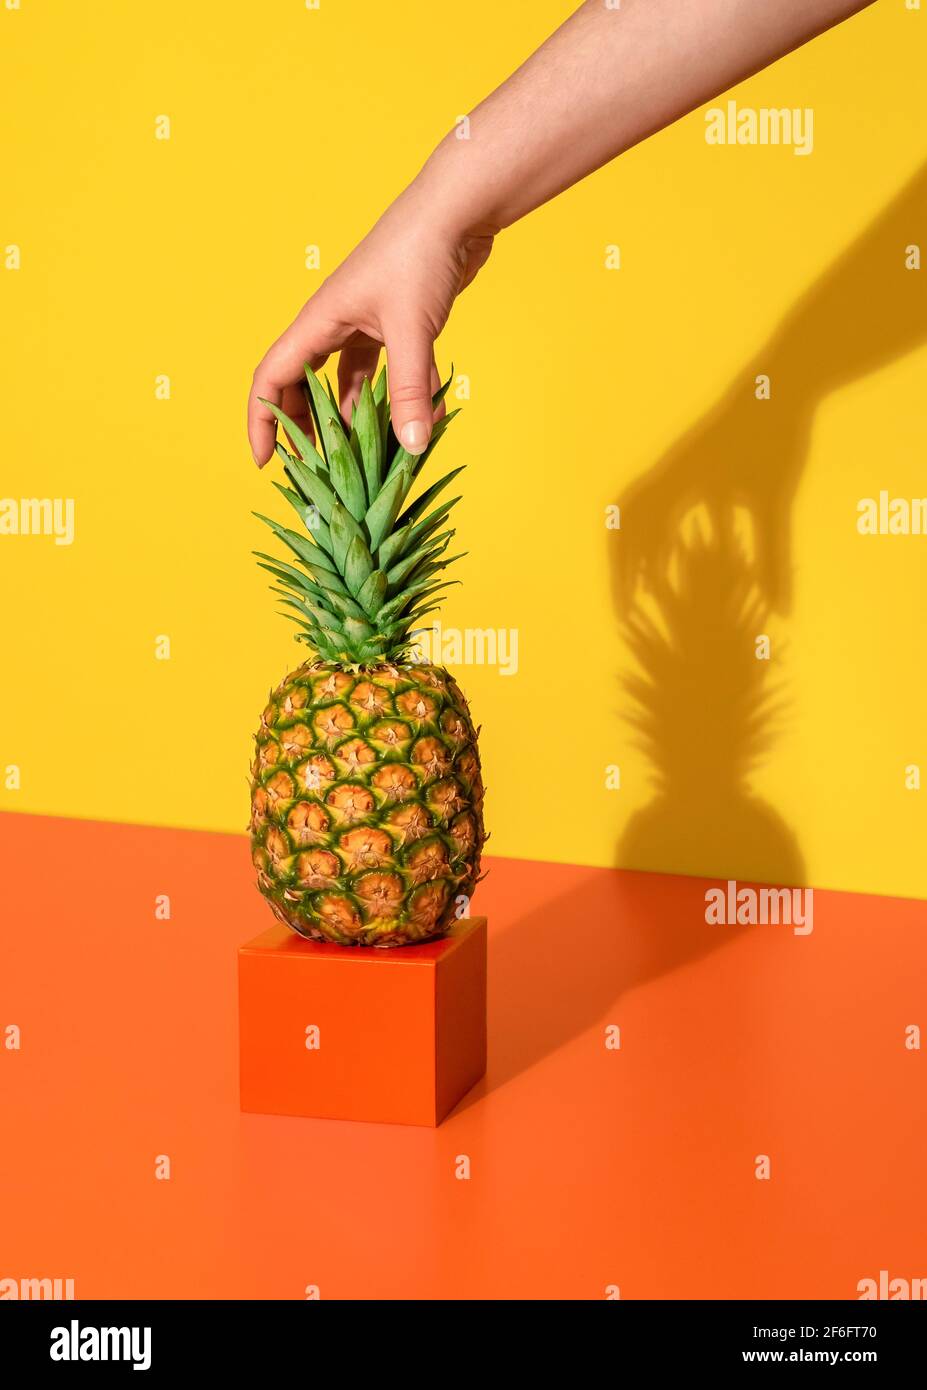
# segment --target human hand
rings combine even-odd
[[[438,383],[432,349],[456,297],[488,259],[493,236],[631,146],[866,5],[873,0],[782,0],[775,6],[745,4],[735,0],[629,0],[618,8],[587,0],[539,50],[469,115],[466,139],[447,134],[411,184],[266,353],[256,371],[249,401],[248,428],[255,461],[262,466],[272,455],[276,424],[262,397],[281,409],[312,436],[302,385],[304,363],[317,370],[334,350],[342,349],[338,375],[340,408],[348,415],[364,378],[373,376],[381,346],[386,346],[392,415],[397,435],[409,453],[420,454],[428,445],[433,421],[430,398]]]
[[[386,348],[392,426],[407,452],[418,455],[428,446],[434,418],[431,399],[439,384],[433,345],[445,324],[456,296],[469,284],[487,259],[494,241],[491,232],[460,227],[439,211],[426,181],[416,182],[391,206],[366,237],[305,304],[290,327],[270,347],[256,369],[248,403],[248,434],[255,462],[262,467],[273,454],[277,422],[261,398],[279,407],[312,438],[312,426],[303,389],[306,362],[317,372],[330,354],[339,349],[338,392],[342,413],[347,421],[365,377],[373,379],[382,345]]]

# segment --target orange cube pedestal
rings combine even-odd
[[[486,1063],[486,920],[462,919],[445,938],[422,945],[384,949],[339,946],[305,940],[278,924],[239,949],[239,994],[241,1109],[247,1112],[436,1126],[484,1073]]]

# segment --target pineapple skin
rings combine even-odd
[[[258,729],[252,776],[251,846],[259,889],[280,921],[304,937],[350,946],[401,946],[441,936],[457,917],[459,896],[470,897],[479,877],[483,842],[483,787],[476,734],[465,697],[446,669],[428,664],[387,664],[363,669],[316,660],[298,667],[272,692]]]

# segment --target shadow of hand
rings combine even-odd
[[[613,570],[616,611],[627,611],[640,584],[658,593],[666,586],[685,539],[688,521],[698,509],[721,549],[747,546],[764,606],[784,613],[791,603],[790,522],[792,504],[807,452],[810,419],[801,402],[756,399],[750,379],[737,379],[722,399],[667,451],[655,467],[637,479],[623,496],[621,532]],[[772,373],[773,391],[779,374]]]

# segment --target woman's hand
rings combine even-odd
[[[317,369],[333,350],[342,349],[339,376],[341,410],[348,412],[364,377],[373,375],[381,346],[386,345],[393,423],[406,450],[420,454],[428,443],[433,421],[430,398],[437,380],[432,349],[457,295],[485,262],[496,234],[637,142],[860,9],[873,0],[778,0],[774,6],[754,0],[623,0],[620,7],[587,0],[550,39],[470,115],[466,132],[447,135],[410,185],[268,351],[256,371],[249,403],[249,435],[256,463],[263,465],[274,451],[275,423],[260,396],[281,408],[309,432],[302,386],[304,362]]]
[[[420,454],[428,444],[433,422],[431,398],[438,384],[433,344],[444,326],[455,298],[486,262],[493,240],[491,232],[461,230],[434,209],[426,166],[422,176],[391,206],[366,237],[308,301],[282,336],[270,347],[255,371],[248,407],[248,433],[255,462],[261,467],[273,456],[276,420],[260,398],[279,406],[311,437],[311,423],[303,390],[305,362],[317,371],[331,353],[341,348],[338,375],[341,410],[347,419],[365,377],[373,378],[382,346],[386,346],[392,423],[398,438],[409,453]]]

